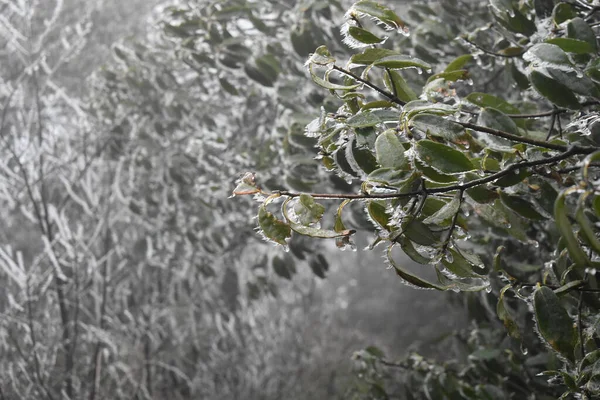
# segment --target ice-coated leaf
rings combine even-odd
[[[380,183],[385,185],[392,186],[402,183],[402,182],[410,171],[404,170],[400,170],[393,168],[378,168],[369,174],[366,180],[370,182]]]
[[[313,71],[311,66],[309,66],[309,70],[312,80],[318,85],[326,89],[333,90],[353,90],[361,86],[359,85],[361,84],[345,85],[335,84],[328,81],[316,75]]]
[[[444,72],[451,72],[463,69],[463,67],[473,59],[473,56],[470,54],[465,54],[467,55],[463,55],[459,56],[449,63]]]
[[[575,71],[566,72],[562,70],[554,68],[547,68],[546,71],[552,78],[575,93],[585,96],[596,97],[600,97],[600,91],[594,82],[587,76]]]
[[[451,219],[459,212],[462,196],[462,195],[459,191],[453,198],[452,200],[447,203],[435,213],[423,220],[424,223],[429,224],[440,224],[447,220]]]
[[[577,267],[582,268],[587,268],[590,264],[590,260],[582,248],[574,232],[574,229],[567,214],[568,210],[566,206],[566,196],[569,192],[569,188],[561,192],[556,199],[554,207],[554,211],[555,223],[565,242],[570,257]]]
[[[420,140],[416,146],[416,151],[420,159],[425,163],[441,172],[450,174],[467,172],[475,169],[473,163],[461,152],[446,145],[427,140]]]
[[[571,67],[572,63],[566,53],[557,45],[546,43],[538,43],[533,46],[524,54],[523,58],[533,64],[542,67],[554,65],[566,67]]]
[[[260,208],[259,206],[258,219],[259,226],[266,238],[284,246],[287,245],[286,239],[291,238],[291,229],[290,225],[276,218],[273,214],[266,210],[264,203]]]
[[[554,44],[560,47],[563,51],[576,54],[588,54],[594,52],[594,47],[588,42],[583,40],[568,38],[561,37],[546,39],[546,43]]]
[[[538,331],[542,337],[551,348],[558,352],[564,357],[572,361],[574,360],[574,348],[576,341],[576,335],[572,320],[554,292],[546,286],[542,286],[535,291],[533,298],[534,312]]]
[[[554,8],[552,14],[552,18],[555,24],[558,25],[562,24],[564,22],[576,17],[577,15],[572,5],[564,2],[559,2]]]
[[[395,13],[392,10],[385,6],[373,1],[361,0],[352,5],[352,6],[348,12],[348,14],[356,13],[360,15],[363,14],[376,19],[385,25],[388,29],[397,30],[406,30],[406,23]]]
[[[387,130],[378,136],[375,142],[376,158],[379,165],[384,168],[389,168],[398,169],[403,167],[407,161],[404,155],[404,148],[393,130]]]
[[[367,211],[371,219],[382,228],[386,229],[390,228],[388,226],[390,218],[386,211],[386,207],[377,200],[367,201]]]
[[[431,257],[427,257],[418,252],[415,248],[412,242],[405,236],[402,236],[396,239],[405,254],[414,261],[420,264],[425,265],[431,263],[433,258]]]
[[[415,243],[426,246],[430,246],[435,245],[439,242],[439,238],[432,232],[426,224],[418,220],[413,217],[406,217],[402,225],[402,230],[404,235],[409,239]]]
[[[453,274],[459,277],[464,278],[479,278],[482,276],[473,271],[473,265],[469,262],[460,253],[453,249],[448,249],[448,255],[442,258],[442,264]]]
[[[510,133],[514,135],[519,135],[518,127],[514,121],[502,112],[494,108],[483,108],[480,113],[477,123],[480,125],[499,130]],[[513,144],[508,141],[504,141],[506,142],[505,146],[510,146]],[[494,137],[492,139],[501,140],[503,139]],[[503,141],[498,143],[504,143]]]
[[[381,48],[367,48],[361,53],[353,55],[350,59],[350,64],[369,65],[385,57],[397,55],[398,56],[401,54],[392,50]]]
[[[322,45],[317,48],[307,61],[307,65],[315,64],[324,66],[329,65],[335,63],[335,57],[334,59],[326,46]]]
[[[427,81],[428,84],[433,81],[437,79],[442,79],[449,82],[456,82],[456,81],[468,79],[469,75],[467,70],[456,70],[448,72],[442,72],[431,76]]]
[[[490,94],[477,92],[474,92],[466,96],[466,100],[473,104],[483,108],[493,108],[498,110],[506,114],[519,114],[520,112],[518,108],[512,105],[503,99],[499,97]]]
[[[571,90],[553,79],[535,70],[530,73],[529,78],[534,88],[543,96],[556,105],[572,109],[579,109],[580,105],[576,97]]]
[[[397,97],[401,100],[408,103],[409,102],[417,99],[418,97],[401,75],[400,73],[394,70],[387,70],[384,76],[384,82],[387,87],[393,92],[395,92]]]
[[[298,201],[294,206],[294,210],[298,219],[300,223],[307,226],[315,223],[321,220],[322,217],[325,210],[324,206],[318,203],[316,203],[313,197],[307,194],[300,194]]]
[[[397,123],[399,119],[399,112],[395,110],[382,109],[380,110],[374,110],[362,111],[352,116],[346,120],[346,125],[356,128],[361,128],[374,126],[382,123],[391,122]]]
[[[567,25],[567,36],[570,38],[576,39],[584,41],[590,45],[593,53],[597,48],[597,41],[595,32],[585,20],[579,17],[574,17]]]
[[[518,326],[515,321],[513,317],[506,306],[505,293],[511,286],[510,284],[501,289],[500,294],[497,305],[497,314],[499,318],[503,323],[506,329],[509,336],[515,339],[520,340],[521,336]]]
[[[347,34],[356,40],[364,44],[370,45],[373,44],[378,44],[384,42],[387,38],[381,38],[377,36],[371,32],[365,29],[358,27],[354,26],[350,26],[348,29]]]
[[[504,205],[523,217],[531,220],[538,221],[547,219],[539,213],[534,207],[531,203],[519,196],[506,194],[503,190],[500,194],[500,198]]]
[[[367,173],[368,174],[372,172],[378,168],[376,157],[368,148],[358,146],[356,138],[351,138],[346,148],[346,158],[351,168],[359,174]]]
[[[385,57],[374,62],[373,65],[385,68],[395,69],[416,68],[427,70],[431,70],[431,65],[420,59],[405,55],[393,55]]]
[[[446,287],[429,281],[425,279],[416,276],[400,266],[394,260],[391,253],[392,246],[390,246],[387,252],[387,257],[390,264],[395,270],[398,276],[403,280],[410,285],[426,289],[446,290]]]
[[[352,230],[346,230],[339,232],[333,230],[329,230],[312,227],[310,227],[292,222],[290,220],[290,226],[293,231],[299,234],[315,238],[321,238],[326,239],[333,238],[348,237],[352,235],[356,231]]]
[[[409,121],[409,125],[430,135],[441,137],[448,140],[453,140],[465,133],[464,127],[457,123],[442,117],[442,116],[426,113],[419,113]]]
[[[499,197],[497,191],[491,190],[485,185],[478,185],[466,190],[466,194],[472,199],[476,202],[482,204],[489,203],[493,201]],[[467,173],[466,176],[465,182],[467,182],[481,178],[473,173]]]

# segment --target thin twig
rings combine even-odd
[[[588,154],[587,152],[583,153],[579,152],[580,148],[572,147],[566,151],[553,157],[538,160],[528,161],[512,164],[503,170],[489,176],[464,183],[432,188],[420,189],[419,190],[405,193],[388,193],[370,194],[366,193],[350,194],[337,194],[309,193],[313,198],[328,199],[387,199],[412,197],[425,194],[429,195],[459,190],[466,190],[481,185],[492,182],[505,176],[516,170],[542,165],[553,164],[561,161],[578,154]],[[288,191],[275,191],[272,193],[290,197],[298,197],[304,193]]]
[[[505,54],[499,53],[486,49],[474,42],[470,40],[466,37],[461,37],[461,39],[486,54],[496,57],[510,58],[514,58],[522,56],[525,52],[525,51],[515,54]]]
[[[524,143],[536,146],[559,151],[565,151],[569,148],[567,146],[547,142],[516,135],[503,131],[466,122],[457,121],[455,122],[466,128],[481,132],[488,133],[492,135],[520,143]],[[577,147],[577,154],[590,154],[598,150],[596,147]]]
[[[407,103],[403,101],[396,96],[389,92],[381,88],[366,80],[351,72],[335,65],[334,64],[333,69],[354,79],[355,80],[362,83],[381,94],[389,99],[393,102],[402,106]]]

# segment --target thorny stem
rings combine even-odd
[[[590,154],[586,152],[582,153],[578,147],[571,147],[566,151],[555,156],[543,159],[523,162],[512,164],[506,168],[492,175],[468,182],[433,188],[426,188],[415,191],[404,193],[388,193],[370,194],[366,193],[350,194],[337,194],[309,193],[313,198],[328,199],[387,199],[411,197],[426,194],[428,195],[441,193],[445,193],[458,190],[464,191],[477,186],[492,182],[520,169],[533,167],[541,165],[553,164],[559,162],[577,154]],[[288,191],[275,191],[272,193],[290,197],[297,197],[304,193]]]

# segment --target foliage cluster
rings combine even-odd
[[[418,288],[470,292],[486,291],[484,305],[494,298],[496,318],[504,325],[513,343],[499,343],[493,329],[474,329],[465,341],[472,351],[465,368],[437,367],[415,357],[396,365],[411,371],[430,398],[505,398],[508,394],[538,398],[596,398],[600,393],[598,382],[598,282],[600,202],[597,167],[600,156],[597,132],[600,75],[597,36],[599,6],[593,1],[530,1],[492,0],[488,2],[447,1],[415,7],[402,17],[386,6],[367,0],[354,3],[344,17],[343,42],[356,50],[348,59],[325,46],[317,47],[306,63],[312,81],[343,103],[339,108],[324,106],[319,116],[306,126],[305,135],[315,141],[323,167],[360,186],[357,191],[314,193],[264,189],[253,174],[245,176],[233,193],[256,195],[260,203],[257,222],[265,238],[285,246],[293,235],[335,239],[339,248],[350,245],[355,228],[346,219],[362,212],[373,223],[374,239],[370,247],[385,246],[386,260],[404,282]],[[389,365],[376,348],[358,355],[367,378],[365,392],[383,397],[390,395],[378,380],[380,365]],[[427,279],[396,261],[396,247],[417,263],[431,266],[437,279]],[[338,201],[333,220],[326,218],[323,201]],[[401,38],[414,26],[410,39]]]

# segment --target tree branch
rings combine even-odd
[[[559,151],[566,151],[570,148],[564,145],[560,145],[516,135],[503,131],[478,125],[466,122],[454,121],[466,128],[481,132],[488,133],[492,135],[516,142],[520,143],[524,143],[536,146]],[[571,148],[576,150],[575,154],[591,154],[599,149],[595,147],[584,147],[576,146]]]
[[[577,154],[590,154],[586,152],[581,152],[581,148],[573,146],[564,152],[555,156],[543,159],[523,162],[512,164],[503,170],[489,176],[464,183],[432,188],[426,188],[415,191],[404,193],[388,193],[370,194],[366,193],[350,194],[334,194],[312,193],[304,193],[288,191],[275,191],[272,193],[290,197],[298,197],[302,194],[308,194],[314,198],[325,199],[384,199],[403,198],[426,194],[427,195],[445,193],[458,190],[463,191],[477,186],[495,181],[511,173],[516,170],[542,165],[554,164]]]

